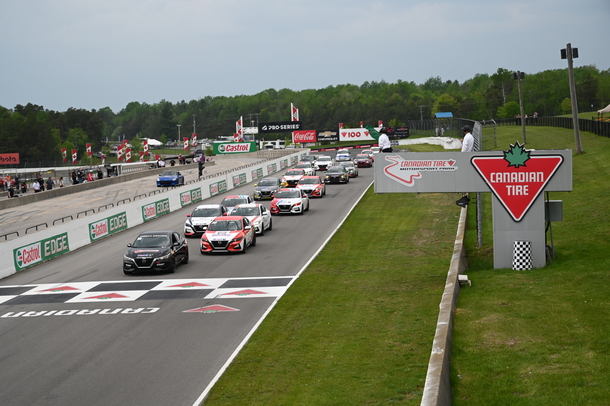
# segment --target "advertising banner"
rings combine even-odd
[[[247,177],[245,173],[240,173],[242,174],[237,174],[232,176],[232,180],[233,186],[234,188],[245,184],[247,183]]]
[[[221,181],[214,183],[210,184],[209,186],[210,196],[214,196],[223,193],[227,191],[227,184],[226,180],[221,180]]]
[[[317,139],[317,134],[316,130],[302,130],[298,131],[294,131],[293,134],[292,141],[294,144],[301,143],[315,143]]]
[[[170,203],[168,198],[143,206],[142,207],[142,211],[143,221],[145,222],[161,216],[170,213]]]
[[[19,164],[20,162],[19,157],[19,153],[2,153],[4,154],[0,154],[0,164],[2,165]]]
[[[187,191],[180,194],[180,202],[182,207],[195,203],[202,201],[202,193],[201,188],[191,190]]]
[[[273,122],[259,123],[258,130],[258,134],[278,133],[285,132],[290,132],[302,130],[302,121],[285,121],[283,122]]]
[[[261,178],[265,175],[263,175],[263,170],[262,168],[258,168],[254,170],[253,169],[251,174],[253,180]]]
[[[241,153],[256,152],[256,142],[214,142],[212,145],[214,155],[215,154],[232,154]]]
[[[58,256],[70,251],[68,241],[68,233],[63,233],[13,250],[13,257],[16,271],[20,271],[31,266]]]
[[[93,242],[102,238],[113,234],[120,231],[127,229],[128,225],[126,212],[122,212],[113,216],[103,219],[93,223],[89,223],[89,233],[90,241]]]
[[[331,143],[340,141],[339,140],[339,136],[337,132],[335,131],[324,131],[322,132],[318,132],[317,137],[317,142],[327,142]]]
[[[375,140],[370,134],[369,130],[365,128],[352,128],[350,129],[341,129],[339,132],[339,141],[354,141]]]

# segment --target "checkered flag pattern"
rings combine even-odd
[[[531,241],[514,241],[513,257],[512,266],[513,270],[532,270]]]

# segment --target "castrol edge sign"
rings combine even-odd
[[[68,241],[68,233],[63,233],[13,250],[13,254],[15,269],[19,271],[36,264],[61,255],[70,251]]]
[[[213,150],[214,154],[230,154],[241,153],[256,152],[256,142],[214,142],[213,145]]]
[[[365,128],[353,128],[349,129],[340,129],[339,134],[339,141],[344,141],[365,140],[375,140],[370,134],[369,130]]]

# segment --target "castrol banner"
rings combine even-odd
[[[241,153],[256,152],[256,142],[214,142],[212,145],[214,155],[215,154],[232,154]]]
[[[375,140],[370,134],[369,130],[365,128],[341,128],[339,132],[339,141],[350,141],[371,140]]]
[[[293,134],[292,142],[295,144],[300,143],[313,143],[317,141],[317,131],[315,130],[301,130],[297,131],[294,131]]]
[[[15,268],[17,272],[36,264],[53,258],[68,252],[70,251],[68,241],[68,233],[62,233],[46,239],[38,241],[26,246],[23,246],[13,250],[13,256]]]

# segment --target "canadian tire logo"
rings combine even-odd
[[[516,223],[521,221],[533,203],[543,190],[562,163],[564,157],[560,155],[538,155],[532,156],[530,152],[517,142],[510,146],[509,151],[504,151],[504,157],[472,157],[471,163]]]

